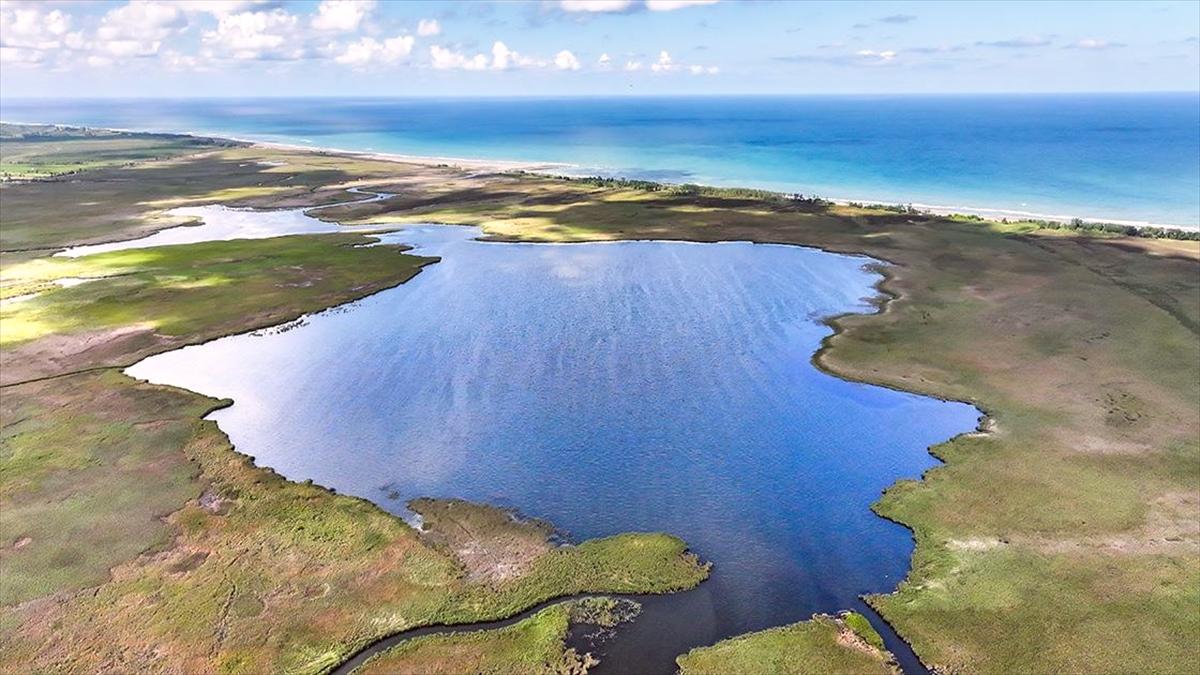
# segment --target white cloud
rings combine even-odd
[[[394,64],[408,57],[413,48],[415,40],[411,35],[408,36],[398,36],[381,41],[371,37],[364,37],[357,41],[346,45],[343,51],[334,58],[335,62],[353,67],[364,67],[375,63],[384,64]]]
[[[577,57],[569,50],[562,50],[555,55],[554,62],[555,67],[560,70],[580,70],[580,63]]]
[[[609,69],[611,66],[611,60],[610,56],[606,53],[602,53],[598,59],[597,64],[599,68],[604,69]]]
[[[482,70],[486,69],[489,64],[487,57],[481,53],[469,57],[459,52],[433,44],[429,52],[433,68],[441,70],[451,69]]]
[[[69,55],[69,51],[83,48],[82,32],[70,32],[71,17],[58,9],[47,11],[38,5],[26,6],[3,2],[0,6],[0,63],[32,66],[53,61],[61,61]]]
[[[716,4],[718,0],[646,0],[645,7],[651,11],[672,11],[689,7],[709,5]]]
[[[633,5],[632,0],[560,0],[559,5],[560,9],[567,12],[576,12],[597,13],[625,11]]]
[[[303,37],[299,32],[299,18],[285,11],[277,8],[269,11],[242,12],[221,17],[216,28],[202,34],[202,42],[206,49],[206,56],[213,58],[231,58],[240,60],[297,59],[304,55]]]
[[[686,72],[696,75],[714,75],[720,72],[719,67],[700,64],[690,64],[677,62],[667,50],[660,50],[657,59],[648,65],[649,71],[659,74],[677,72]],[[627,60],[623,68],[627,72],[637,72],[646,68],[646,64],[639,60]],[[606,62],[602,61],[601,69],[605,69]]]
[[[150,56],[157,54],[163,42],[187,26],[187,18],[180,8],[170,3],[151,0],[132,0],[128,4],[112,9],[102,17],[92,46],[93,51],[119,58]]]
[[[490,59],[486,53],[477,53],[472,55],[438,45],[430,46],[430,64],[434,69],[445,70],[459,69],[468,70],[492,70],[499,71],[520,68],[556,68],[566,70],[577,70],[582,66],[573,53],[567,50],[560,51],[552,61],[526,56],[510,48],[503,41],[495,41],[492,46]]]
[[[437,35],[441,33],[441,27],[439,22],[435,19],[421,19],[418,23],[417,34],[422,37],[433,36]]]
[[[172,4],[185,13],[207,13],[218,18],[225,15],[244,11],[255,5],[265,4],[268,0],[175,0]]]
[[[1090,50],[1104,50],[1125,47],[1123,43],[1087,38],[1089,39],[1082,39],[1075,43],[1068,46],[1070,48]]]
[[[874,61],[881,63],[892,61],[897,56],[897,52],[890,50],[879,51],[871,50],[860,50],[856,52],[856,56],[864,58],[865,60]]]
[[[502,70],[508,68],[511,60],[518,55],[509,49],[506,44],[500,41],[496,41],[493,46],[492,51],[492,68]]]
[[[660,52],[660,53],[657,61],[651,65],[651,70],[655,72],[668,72],[675,69],[677,67],[669,53],[665,50]]]
[[[322,0],[311,22],[313,28],[320,31],[335,32],[349,32],[357,30],[364,19],[374,8],[376,4],[375,0]]]

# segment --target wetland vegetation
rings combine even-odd
[[[0,669],[328,671],[371,640],[412,626],[508,616],[547,599],[579,592],[669,592],[700,584],[708,570],[669,534],[632,534],[541,552],[510,580],[473,576],[450,535],[422,534],[367,502],[283,479],[236,453],[205,413],[224,402],[133,380],[118,369],[154,352],[279,323],[404,282],[430,261],[388,246],[359,247],[363,234],[314,235],[104,254],[69,261],[48,256],[69,245],[133,238],[175,223],[163,211],[185,204],[293,207],[351,201],[344,188],[356,185],[399,195],[389,200],[327,208],[318,217],[344,223],[442,222],[480,225],[489,238],[508,241],[735,240],[797,244],[885,259],[883,291],[892,298],[881,314],[837,317],[816,363],[842,377],[976,404],[991,417],[987,432],[961,436],[932,449],[945,465],[888,489],[874,509],[913,530],[917,545],[911,572],[895,593],[869,598],[927,665],[953,672],[1112,671],[1181,672],[1196,661],[1200,637],[1200,418],[1200,243],[1016,223],[999,223],[733,194],[686,194],[527,175],[485,174],[313,152],[206,146],[199,153],[97,163],[25,156],[23,166],[62,164],[84,169],[69,178],[2,184],[0,356],[4,371],[0,541]],[[860,672],[866,653],[836,642],[853,621],[824,618],[731,641],[680,659],[685,673],[772,667],[781,647],[827,671]],[[433,639],[405,651],[479,665],[523,640],[552,664],[562,653],[563,612],[556,609],[523,629],[450,648]],[[539,549],[525,524],[511,537],[481,537],[511,556]],[[48,285],[59,276],[98,278],[68,289]],[[497,524],[485,514],[480,534]]]

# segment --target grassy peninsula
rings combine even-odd
[[[378,636],[424,624],[507,616],[551,597],[582,591],[670,591],[698,584],[707,571],[667,535],[626,535],[565,549],[539,547],[530,523],[503,537],[490,536],[493,518],[474,514],[474,537],[517,561],[512,578],[472,569],[451,532],[418,532],[368,503],[284,480],[237,454],[203,413],[223,402],[131,380],[117,369],[158,350],[274,324],[402,282],[429,262],[391,247],[356,248],[363,235],[335,234],[207,244],[62,260],[47,257],[64,246],[135,237],[174,223],[163,211],[184,204],[223,203],[261,208],[349,202],[351,185],[399,194],[390,200],[322,209],[319,217],[346,223],[444,222],[481,225],[489,238],[513,241],[589,241],[644,238],[787,243],[869,255],[886,262],[881,313],[839,317],[816,361],[837,376],[974,403],[990,415],[987,429],[932,448],[947,464],[888,490],[875,510],[913,529],[917,544],[912,571],[896,593],[869,599],[927,663],[947,672],[1188,672],[1200,657],[1200,330],[1200,242],[941,217],[727,190],[684,191],[400,163],[325,153],[211,145],[190,154],[98,167],[60,178],[2,184],[0,294],[33,297],[5,304],[0,319],[2,401],[0,669],[326,671]],[[680,663],[688,673],[734,666],[775,673],[779,648],[850,673],[865,653],[837,646],[841,628],[822,619],[695,651]],[[539,619],[538,645],[554,644],[562,616]],[[96,279],[70,288],[50,287],[58,274]],[[477,643],[465,665],[496,655]],[[443,515],[465,506],[429,505]]]
[[[807,621],[732,638],[712,646],[695,649],[677,659],[681,675],[722,675],[728,673],[747,675],[814,675],[834,673],[848,675],[889,674],[898,672],[884,649],[882,639],[862,615],[850,611],[840,616],[819,616]]]

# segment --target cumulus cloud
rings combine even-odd
[[[110,10],[101,19],[94,44],[94,50],[113,57],[143,57],[157,54],[164,40],[186,27],[187,19],[182,9],[170,3],[144,0],[133,0],[127,4]]]
[[[462,53],[439,45],[432,45],[429,50],[432,68],[443,70],[457,69],[474,70],[483,70],[488,68],[489,64],[488,58],[482,53],[469,57]]]
[[[376,4],[375,0],[322,0],[317,9],[317,13],[312,17],[311,24],[313,28],[319,31],[336,32],[351,32],[357,30],[363,21],[374,9]]]
[[[610,56],[606,53],[602,53],[597,61],[597,66],[602,69],[610,69],[612,60]]]
[[[415,40],[412,36],[397,36],[381,41],[367,36],[345,46],[341,53],[334,58],[335,62],[353,67],[359,68],[375,64],[394,64],[408,57],[412,51]]]
[[[175,0],[171,3],[185,13],[206,13],[218,18],[225,15],[244,11],[256,5],[265,5],[270,0]]]
[[[656,60],[648,64],[648,69],[652,72],[659,74],[677,72],[688,72],[694,75],[706,74],[711,75],[719,73],[719,68],[715,66],[681,63],[675,60],[667,50],[661,50]],[[637,72],[647,66],[643,62],[636,60],[628,60],[623,69],[628,72]]]
[[[492,46],[490,60],[487,54],[479,53],[472,55],[439,45],[430,46],[430,64],[434,69],[445,70],[459,69],[466,70],[489,70],[500,71],[521,68],[545,68],[552,67],[568,70],[580,69],[580,62],[571,52],[564,50],[558,53],[553,61],[527,56],[512,49],[503,41],[495,41]]]
[[[84,48],[82,32],[71,32],[71,17],[58,9],[48,10],[38,5],[28,6],[5,3],[0,5],[0,63],[33,66],[63,59],[66,51]]]
[[[158,56],[166,69],[201,68],[206,57],[195,53],[187,54],[164,47],[201,17],[209,21],[240,12],[257,5],[262,5],[269,0],[133,0],[112,7],[97,18],[91,31],[70,31],[71,17],[58,8],[50,9],[43,3],[0,0],[0,57],[4,62],[34,65],[52,63],[57,67],[66,67],[73,63],[101,67],[132,59]]]
[[[300,58],[304,52],[302,37],[299,33],[299,18],[277,7],[275,10],[244,12],[222,16],[215,29],[204,32],[201,39],[206,55],[212,58],[230,58],[240,60],[283,60]]]
[[[441,33],[441,27],[439,21],[435,19],[421,19],[418,23],[417,34],[422,37],[435,36]]]
[[[562,50],[555,55],[554,62],[555,67],[560,70],[580,70],[580,63],[577,57],[569,50]]]
[[[501,70],[507,69],[517,56],[503,41],[497,41],[493,44],[492,51],[492,68]]]

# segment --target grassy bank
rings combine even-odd
[[[876,510],[913,529],[917,542],[912,571],[897,593],[870,599],[927,664],[959,672],[1188,672],[1200,658],[1200,413],[1200,243],[948,218],[717,191],[692,194],[519,175],[479,175],[442,168],[255,148],[237,148],[84,173],[73,183],[4,184],[3,262],[6,274],[63,245],[129,237],[165,225],[161,209],[190,202],[291,206],[344,201],[343,186],[366,185],[400,195],[389,200],[322,210],[320,218],[358,222],[435,221],[483,225],[488,236],[500,240],[581,241],[645,238],[793,243],[888,260],[884,290],[894,298],[880,315],[840,317],[817,362],[843,377],[975,403],[989,413],[995,429],[934,447],[946,465],[887,491]],[[30,585],[32,601],[3,611],[6,663],[141,668],[326,668],[369,634],[439,619],[502,613],[573,581],[594,565],[634,565],[633,585],[671,578],[671,588],[693,584],[704,575],[673,538],[603,540],[569,561],[544,552],[501,594],[452,554],[453,538],[421,536],[368,505],[274,478],[244,463],[197,414],[213,402],[117,381],[121,399],[87,412],[81,375],[5,389],[5,458],[23,447],[19,488],[66,496],[128,494],[130,513],[160,514],[170,499],[141,505],[148,487],[113,489],[95,469],[139,449],[128,461],[162,468],[153,478],[108,467],[105,474],[120,480],[158,481],[193,501],[159,528],[139,522],[119,556],[128,556],[96,591],[74,594],[51,578]],[[69,364],[112,364],[106,349],[134,353],[111,336],[35,350],[75,331],[72,312],[39,308],[38,320],[0,354],[48,374],[74,372]],[[169,338],[197,335],[204,321],[186,313],[178,324],[144,304],[138,319],[183,329],[148,332]],[[139,293],[171,297],[164,309],[187,307],[195,287],[164,296],[171,274],[152,273]],[[836,648],[835,631],[810,628],[793,656]],[[39,540],[6,531],[5,572]],[[110,280],[47,292],[87,313],[90,303],[70,294]],[[230,512],[210,511],[209,485],[227,486]],[[529,531],[495,543],[526,556]],[[52,516],[72,524],[103,499]],[[63,438],[23,445],[26,432],[48,434],[62,426]],[[266,305],[240,309],[256,317],[287,315]],[[5,287],[40,283],[31,275],[0,280]],[[356,283],[342,277],[330,286],[351,297]],[[677,575],[654,576],[664,561],[678,561]],[[330,263],[360,275],[357,258]],[[121,425],[154,435],[127,441]],[[180,455],[158,457],[160,444],[177,449]],[[310,297],[315,304],[337,301],[335,295]],[[585,578],[601,587],[618,577]]]
[[[731,673],[742,675],[821,675],[825,674],[864,675],[875,673],[886,675],[898,672],[883,647],[882,639],[861,614],[850,612],[837,617],[817,616],[807,621],[732,638],[711,646],[694,649],[677,659],[681,675],[723,675]]]
[[[354,671],[355,675],[456,675],[467,672],[480,675],[581,675],[597,662],[595,656],[565,646],[571,630],[587,629],[609,631],[624,621],[631,620],[640,608],[636,603],[600,597],[560,603],[547,608],[511,626],[490,630],[418,637],[373,657]]]

